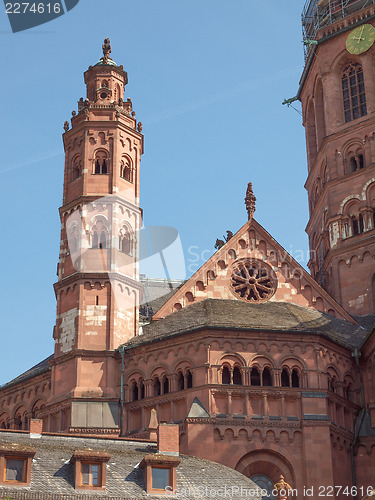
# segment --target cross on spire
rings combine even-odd
[[[253,218],[255,210],[256,202],[256,198],[253,192],[252,183],[250,182],[249,181],[246,193],[245,201],[246,209],[248,214],[248,218],[249,220]]]

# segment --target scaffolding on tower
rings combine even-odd
[[[306,0],[306,2],[302,14],[302,30],[304,46],[305,60],[307,59],[312,45],[311,43],[315,38],[318,30],[339,20],[344,18],[353,13],[359,11],[368,6],[375,3],[375,0]]]

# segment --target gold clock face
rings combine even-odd
[[[360,54],[365,52],[374,44],[375,40],[375,28],[369,24],[365,24],[354,29],[349,35],[346,42],[346,47],[349,53],[354,54]]]

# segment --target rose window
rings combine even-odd
[[[263,302],[270,299],[275,293],[277,286],[277,280],[275,274],[270,266],[261,261],[257,260],[244,259],[234,263],[231,278],[231,290],[237,297],[248,302]]]

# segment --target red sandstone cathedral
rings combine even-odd
[[[104,41],[102,58],[84,73],[88,96],[78,102],[78,109],[64,126],[65,169],[61,221],[61,242],[56,289],[57,306],[54,355],[0,388],[0,429],[27,430],[31,419],[42,419],[44,431],[75,435],[146,438],[152,409],[156,409],[158,421],[178,424],[181,451],[187,455],[211,460],[235,469],[268,490],[282,476],[301,493],[305,487],[323,488],[324,497],[336,485],[335,498],[348,498],[343,489],[357,487],[358,498],[365,498],[368,486],[375,486],[375,180],[375,0],[308,0],[302,16],[306,61],[296,99],[301,100],[307,145],[308,171],[306,186],[311,214],[307,226],[311,255],[308,274],[254,218],[255,198],[249,183],[245,201],[247,212],[246,223],[226,242],[219,242],[213,256],[186,282],[164,287],[140,278],[138,269],[141,220],[139,172],[143,145],[142,124],[136,121],[130,99],[124,98],[127,72],[112,60],[109,39]]]

